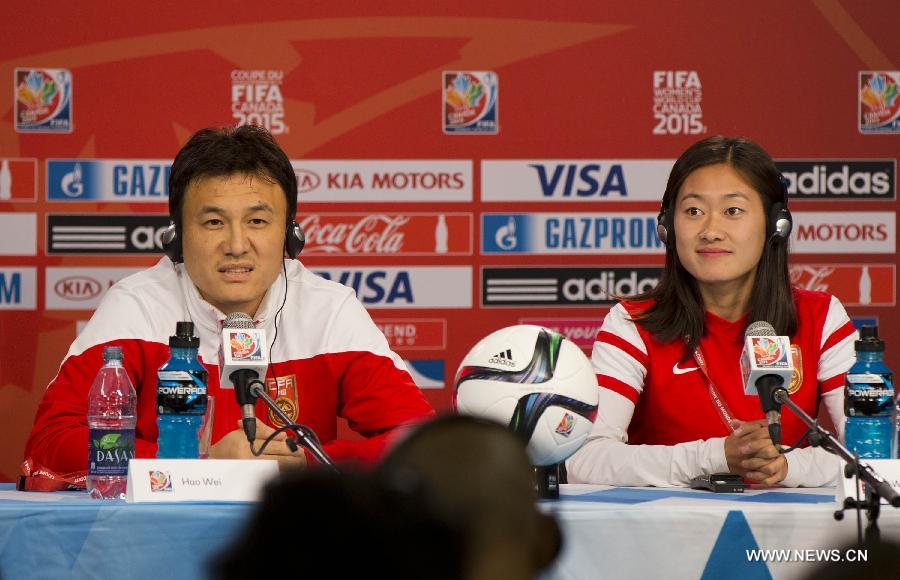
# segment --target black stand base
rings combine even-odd
[[[550,466],[538,466],[534,467],[534,481],[535,491],[539,499],[559,499],[559,485],[560,481],[559,464],[555,464]]]

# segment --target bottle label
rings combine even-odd
[[[872,416],[888,416],[892,414],[894,406],[893,374],[867,373],[848,374],[846,378],[845,397],[845,414],[849,417]]]
[[[174,371],[158,371],[157,394],[157,409],[159,415],[174,414],[184,414],[201,415],[205,413],[207,402],[207,382],[208,374],[206,370]]]
[[[128,460],[134,458],[135,442],[134,429],[113,429],[91,428],[89,432],[89,459],[88,472],[89,476],[127,476]]]

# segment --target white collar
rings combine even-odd
[[[176,267],[181,294],[184,298],[187,317],[197,325],[201,326],[212,332],[216,333],[220,331],[224,322],[226,315],[202,297],[183,265],[181,264]],[[273,318],[284,298],[285,288],[284,270],[279,270],[276,278],[263,298],[254,318],[254,323],[259,327],[265,327],[268,321]]]

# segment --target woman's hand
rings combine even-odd
[[[725,439],[725,454],[729,470],[751,481],[767,485],[777,484],[787,476],[787,462],[784,456],[776,449],[769,436],[767,421],[763,419],[749,422],[742,422],[734,432]]]

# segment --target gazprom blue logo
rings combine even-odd
[[[663,254],[665,249],[656,232],[656,214],[652,212],[605,212],[601,213],[568,213],[482,214],[482,254]]]
[[[49,200],[87,200],[102,199],[99,194],[101,187],[97,162],[85,160],[77,161],[47,161],[47,183]]]
[[[534,223],[528,214],[482,214],[482,253],[527,253],[534,250],[531,242],[533,238],[532,233]]]
[[[47,160],[47,199],[57,201],[102,201],[137,202],[167,202],[168,194],[168,179],[172,164],[166,160],[121,160],[99,159]]]

